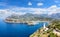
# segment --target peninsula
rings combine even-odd
[[[60,20],[55,20],[51,21],[51,22],[47,27],[43,26],[43,27],[39,29],[31,35],[29,36],[32,37],[60,37]]]
[[[40,22],[47,22],[52,19],[50,18],[41,17],[38,15],[39,16],[32,14],[28,14],[22,15],[12,14],[12,15],[7,17],[4,21],[8,23],[22,23],[30,25],[34,25],[39,23]]]

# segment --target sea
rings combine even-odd
[[[39,22],[38,24],[34,25],[30,26],[32,25],[25,24],[21,24],[23,23],[19,24],[7,23],[4,21],[0,19],[0,37],[28,37],[36,31],[42,27],[43,27],[43,24],[46,23],[46,27],[48,24],[47,22]]]

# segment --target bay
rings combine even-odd
[[[39,22],[41,23],[31,26],[27,24],[13,24],[7,23],[0,19],[0,37],[28,37],[32,34],[37,30],[42,27],[43,27],[43,24],[46,23],[46,25],[48,25],[47,22]]]

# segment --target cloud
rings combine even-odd
[[[44,4],[42,3],[37,3],[37,6],[42,6]]]
[[[51,7],[47,8],[28,8],[20,7],[22,8],[18,7],[13,8],[10,10],[16,13],[20,13],[23,14],[27,13],[38,14],[46,14],[50,15],[54,13],[60,13],[60,7],[55,6],[57,5],[52,5]]]
[[[31,5],[33,4],[30,2],[28,2],[29,7]]]
[[[55,6],[57,5],[52,5],[51,7],[47,8],[30,8],[18,7],[11,7],[7,9],[0,9],[0,17],[6,17],[12,14],[16,14],[23,15],[27,13],[38,14],[45,14],[52,15],[50,14],[60,13],[60,7]]]
[[[48,8],[49,15],[50,14],[60,13],[60,7],[58,7],[55,5],[54,5]]]

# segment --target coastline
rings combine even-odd
[[[12,23],[15,24],[13,23],[19,24],[17,23],[22,23],[25,24],[23,23],[30,25],[34,25],[39,23],[40,22],[48,22],[49,24],[49,21],[24,21],[17,19],[5,19],[4,22],[8,23]]]

